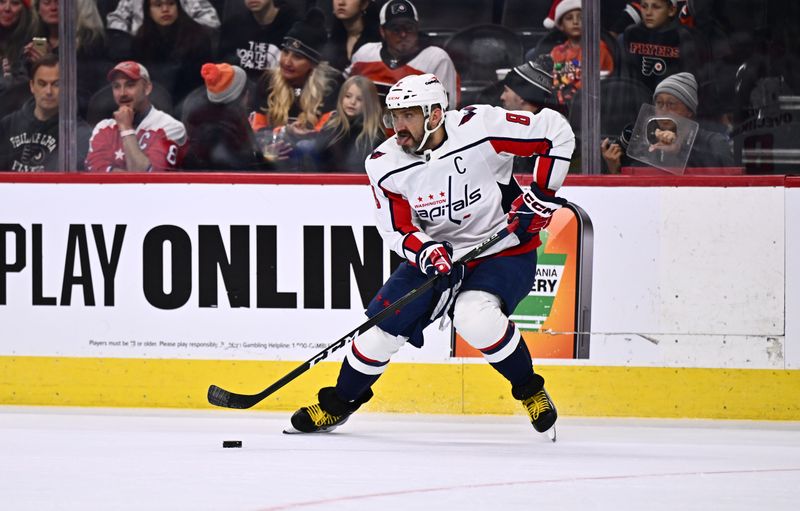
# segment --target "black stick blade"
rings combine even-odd
[[[231,393],[215,385],[210,385],[208,391],[207,397],[210,404],[221,407],[229,407]]]
[[[234,393],[221,388],[215,385],[210,385],[208,391],[207,397],[210,404],[221,407],[237,409],[246,409],[250,408],[262,400],[267,395],[263,392],[255,395],[247,395]]]

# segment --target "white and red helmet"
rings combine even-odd
[[[403,78],[391,87],[386,97],[386,105],[389,110],[420,106],[426,118],[434,105],[439,105],[445,112],[448,107],[448,99],[446,91],[437,77],[430,73],[419,75],[410,75]]]
[[[444,113],[448,107],[448,98],[444,87],[435,75],[428,73],[427,74],[406,76],[392,86],[386,96],[386,105],[388,110],[384,119],[384,124],[389,128],[394,128],[391,119],[391,110],[407,108],[421,107],[424,118],[424,135],[416,151],[421,151],[429,136],[444,124],[444,114],[436,127],[429,127],[429,119],[434,106],[438,105]]]

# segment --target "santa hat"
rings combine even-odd
[[[574,9],[581,9],[581,0],[553,0],[547,16],[543,21],[543,26],[546,28],[551,29],[555,28],[560,20],[561,16],[567,12]]]
[[[558,26],[563,16],[567,13],[573,10],[578,9],[582,9],[581,0],[561,0],[558,4],[555,9],[554,16],[554,22],[556,26]]]
[[[562,0],[554,0],[549,9],[547,16],[543,21],[543,26],[548,29],[551,29],[555,27],[555,10],[557,6]]]

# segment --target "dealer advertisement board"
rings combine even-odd
[[[235,190],[217,190],[212,199],[206,186],[188,185],[131,185],[66,187],[62,185],[19,186],[19,192],[30,191],[37,202],[61,203],[59,210],[29,208],[24,192],[16,195],[0,224],[0,309],[5,329],[0,347],[1,354],[128,357],[257,358],[276,360],[306,359],[364,320],[363,310],[398,261],[385,247],[373,223],[367,187],[328,187],[326,200],[349,205],[319,214],[315,209],[291,207],[316,198],[321,186],[240,186]],[[558,252],[540,256],[541,288],[524,301],[519,312],[526,338],[540,328],[524,319],[542,317],[548,330],[565,333],[528,341],[548,347],[547,357],[572,358],[576,355],[576,245],[578,224],[572,208],[553,221],[548,245]],[[409,357],[438,362],[450,358],[448,332],[429,328],[425,348]],[[560,246],[570,237],[570,248]]]
[[[262,182],[73,182],[48,182],[0,182],[0,356],[42,356],[257,360],[306,360],[365,320],[362,310],[398,261],[384,246],[374,226],[372,196],[366,184],[270,184]],[[563,241],[583,239],[558,219],[550,226],[540,260],[540,283],[514,319],[531,327],[524,334],[538,360],[628,366],[752,368],[774,369],[797,365],[796,315],[789,313],[798,295],[792,253],[797,246],[787,232],[795,232],[796,188],[755,180],[755,186],[706,187],[670,186],[565,186],[562,194],[585,211],[592,224],[591,243],[582,244],[583,257],[573,258]],[[392,360],[431,363],[483,363],[463,350],[455,355],[450,331],[428,328],[423,349],[402,349]],[[755,200],[772,206],[756,217],[739,215],[741,204]],[[584,270],[573,273],[572,261],[591,261],[591,280]]]

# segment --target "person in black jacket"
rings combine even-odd
[[[226,64],[207,63],[202,66],[201,73],[206,85],[203,97],[192,103],[192,109],[187,113],[184,121],[187,131],[189,147],[182,167],[191,170],[258,170],[264,168],[263,156],[258,147],[255,136],[248,121],[247,107],[250,95],[245,71],[239,67]]]
[[[151,80],[165,87],[169,92],[174,104],[178,104],[193,90],[203,84],[199,74],[201,66],[212,58],[212,30],[189,17],[178,0],[143,0],[144,15],[143,22],[133,39],[132,51],[133,59],[146,67],[150,73]]]
[[[670,75],[685,71],[697,73],[705,59],[705,46],[700,36],[687,27],[681,24],[678,18],[677,0],[645,0],[641,2],[642,14],[642,24],[630,26],[626,29],[621,39],[624,73],[641,81],[653,91],[659,82]],[[700,77],[701,84],[706,82],[705,77]]]
[[[59,64],[57,55],[49,54],[40,58],[32,65],[30,87],[33,97],[24,103],[20,109],[0,119],[0,170],[26,172],[59,170],[58,151],[59,116]],[[90,130],[86,123],[78,123],[78,136],[79,162],[84,160],[88,148],[88,137]]]
[[[375,2],[371,0],[332,0],[334,19],[331,26],[330,35],[323,54],[324,58],[334,68],[342,72],[350,66],[353,53],[367,42],[381,42],[379,26],[379,10]]]
[[[272,0],[228,0],[229,2],[244,1],[247,10],[222,22],[218,55],[219,60],[237,65],[245,70],[251,80],[256,82],[266,70],[277,66],[278,52],[284,38],[294,23],[300,20],[300,16],[292,5]]]

